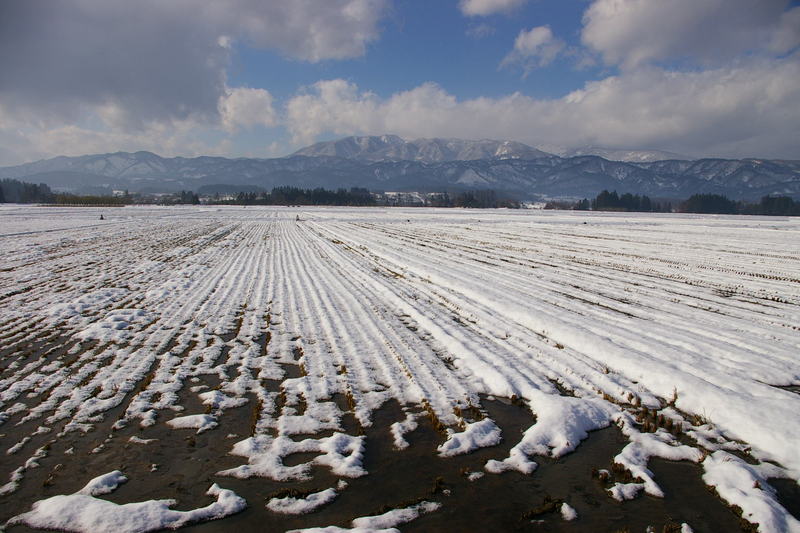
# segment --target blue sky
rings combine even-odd
[[[6,165],[59,155],[145,150],[167,155],[282,156],[312,142],[345,136],[391,133],[407,138],[442,137],[510,139],[553,150],[591,146],[624,149],[660,149],[695,156],[800,158],[800,2],[785,0],[276,0],[62,0],[10,0],[0,6],[0,164]]]
[[[269,87],[272,94],[280,98],[289,97],[304,85],[309,85],[321,79],[344,78],[385,97],[402,90],[407,90],[433,80],[458,98],[495,97],[519,91],[541,98],[559,97],[580,86],[605,68],[575,69],[571,61],[558,61],[523,78],[519,69],[497,67],[513,46],[515,38],[521,30],[545,24],[572,46],[580,45],[580,19],[587,2],[580,0],[563,0],[559,2],[533,2],[521,6],[509,14],[500,13],[484,17],[463,17],[454,2],[411,0],[394,2],[392,11],[381,24],[383,30],[378,40],[370,44],[365,56],[344,60],[331,60],[314,63],[298,61],[281,54],[244,45],[237,47],[230,73],[230,84],[257,87]],[[470,36],[480,29],[491,33],[484,36]]]
[[[512,10],[481,17],[464,17],[455,2],[414,0],[396,1],[382,24],[380,37],[369,45],[363,57],[315,62],[301,61],[276,51],[238,43],[231,57],[228,80],[232,86],[266,87],[277,100],[286,100],[319,80],[344,79],[385,99],[397,92],[411,90],[425,83],[434,82],[459,99],[503,96],[518,92],[538,98],[559,98],[601,74],[616,70],[604,65],[576,67],[576,58],[555,61],[526,75],[520,68],[499,66],[512,47],[519,32],[545,23],[562,37],[568,46],[578,47],[580,43],[580,19],[587,2],[580,0],[564,0],[560,2],[535,2],[524,4]],[[280,145],[276,153],[281,154],[284,144],[289,150],[301,144],[286,142],[281,128],[261,128],[257,136],[249,132],[238,137],[238,144],[254,155],[265,137]],[[325,131],[314,140],[334,139],[342,135]]]

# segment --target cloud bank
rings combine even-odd
[[[680,60],[712,65],[735,59],[742,53],[785,53],[800,44],[800,8],[786,9],[789,4],[787,0],[673,0],[669,2],[649,0],[595,0],[584,13],[583,20],[584,25],[581,36],[583,44],[599,53],[607,64],[631,68],[652,62]]]
[[[249,127],[278,124],[269,89],[230,88],[226,82],[233,48],[238,44],[273,50],[289,58],[310,62],[360,57],[380,33],[380,22],[390,8],[389,0],[311,0],[273,1],[251,0],[68,0],[53,2],[46,0],[12,0],[0,3],[0,135],[0,163],[61,153],[85,153],[95,148],[151,147],[162,153],[192,153],[215,150],[215,144],[204,138]],[[202,128],[209,130],[205,135],[193,133]]]
[[[517,93],[501,98],[458,99],[436,84],[428,83],[383,99],[344,80],[320,81],[288,102],[286,121],[296,143],[309,143],[325,132],[340,135],[394,133],[406,137],[509,138],[532,144],[559,144],[567,146],[600,145],[611,147],[647,146],[695,155],[779,157],[797,150],[797,140],[800,136],[800,107],[794,105],[800,98],[800,62],[793,56],[780,60],[760,61],[704,71],[673,72],[655,68],[639,69],[593,82],[559,99],[539,100]]]
[[[535,144],[559,144],[570,148],[590,144],[614,148],[657,148],[695,155],[782,157],[800,158],[800,8],[786,0],[596,0],[588,3],[572,42],[543,23],[507,36],[509,51],[496,59],[501,69],[520,70],[523,75],[569,61],[600,65],[596,79],[560,98],[536,99],[521,93],[461,100],[434,80],[381,96],[344,78],[318,81],[279,101],[264,87],[231,87],[227,76],[240,47],[268,49],[291,60],[312,63],[363,57],[380,37],[383,22],[392,13],[392,0],[142,0],[133,3],[121,0],[12,0],[0,4],[0,165],[56,155],[146,149],[165,155],[240,155],[239,138],[269,129],[284,138],[261,155],[276,155],[279,146],[289,149],[331,135],[396,133],[410,138],[431,136],[510,139]],[[455,17],[467,16],[467,34],[477,39],[504,38],[479,17],[512,13],[527,0],[462,0],[452,8]]]

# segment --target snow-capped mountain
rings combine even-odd
[[[800,198],[800,161],[744,159],[663,160],[652,162],[622,162],[591,155],[563,157],[543,153],[524,145],[499,141],[471,141],[428,139],[407,142],[395,136],[353,137],[312,146],[288,157],[267,159],[209,157],[165,158],[149,152],[119,153],[55,158],[13,167],[0,168],[0,177],[47,184],[55,189],[83,193],[101,193],[125,189],[135,192],[170,192],[222,185],[228,191],[240,187],[246,190],[266,189],[284,185],[312,188],[364,187],[376,191],[432,191],[492,188],[527,200],[538,196],[561,197],[591,197],[605,189],[664,198],[685,198],[696,193],[719,193],[734,199],[756,200],[765,194],[783,194]]]
[[[584,148],[572,149],[565,156],[570,157],[586,155],[593,155],[601,157],[608,160],[636,163],[640,163],[670,160],[691,160],[694,158],[672,152],[656,150],[622,150],[608,149],[593,147],[582,147]]]
[[[562,146],[550,145],[544,145],[537,147],[546,152],[563,157],[570,157],[592,155],[598,156],[611,161],[618,161],[636,163],[641,163],[668,160],[692,160],[693,158],[688,156],[672,152],[659,150],[639,150],[617,149],[605,148],[593,146],[587,146],[576,148],[567,148]]]
[[[504,159],[534,159],[552,155],[524,144],[512,141],[447,139],[435,138],[406,141],[395,135],[355,136],[332,141],[321,142],[299,150],[291,155],[312,157],[323,156],[333,156],[366,161],[421,161],[429,163],[451,161],[464,161],[495,158]]]

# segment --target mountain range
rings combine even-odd
[[[521,143],[512,141],[447,139],[435,138],[406,141],[395,135],[348,137],[333,141],[321,142],[299,150],[292,155],[314,157],[327,156],[339,157],[364,161],[421,161],[427,163],[435,163],[455,161],[470,161],[486,159],[534,159],[554,155]]]
[[[364,187],[376,191],[431,191],[477,189],[494,189],[521,199],[565,197],[591,197],[605,189],[664,198],[685,198],[696,193],[719,193],[731,198],[753,200],[768,194],[781,194],[800,198],[800,161],[752,159],[654,159],[664,152],[606,151],[606,157],[578,151],[556,155],[513,141],[442,139],[420,139],[408,141],[392,135],[347,138],[314,144],[285,157],[268,159],[208,157],[183,157],[165,158],[149,152],[101,154],[72,157],[63,156],[12,167],[0,167],[0,177],[46,184],[57,190],[95,194],[127,189],[133,192],[224,191],[269,189],[284,185],[312,188]],[[625,155],[628,161],[612,160]],[[603,149],[584,149],[589,152]]]

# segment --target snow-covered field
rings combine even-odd
[[[73,209],[0,206],[0,458],[0,520],[75,531],[143,531],[226,517],[248,506],[279,514],[307,513],[310,528],[317,508],[335,504],[354,479],[370,475],[362,457],[369,452],[364,432],[381,406],[397,400],[405,415],[385,431],[398,450],[409,447],[418,424],[432,424],[443,432],[437,454],[445,460],[512,440],[508,453],[488,460],[468,476],[476,484],[507,471],[537,476],[537,456],[560,457],[578,448],[590,431],[616,424],[627,440],[603,489],[610,500],[665,496],[647,461],[654,457],[698,463],[705,484],[762,531],[800,531],[800,523],[782,507],[768,479],[800,480],[800,222],[786,218],[464,210],[304,208],[159,208]],[[178,431],[182,438],[215,441],[225,462],[204,487],[206,503],[178,512],[170,499],[115,503],[105,495],[159,474],[159,463],[138,478],[102,457],[116,449],[143,449]],[[442,511],[455,501],[433,497],[376,515],[368,505],[352,521],[326,531],[387,529]],[[261,478],[289,484],[309,479],[324,468],[336,482],[313,493],[248,502],[229,488],[242,479]],[[493,398],[508,398],[529,410],[536,420],[522,435],[507,435],[482,405]],[[86,461],[85,478],[72,480],[72,492],[49,492],[64,464]],[[225,422],[246,410],[245,431],[229,435]],[[565,502],[560,513],[575,525],[585,518]]]

